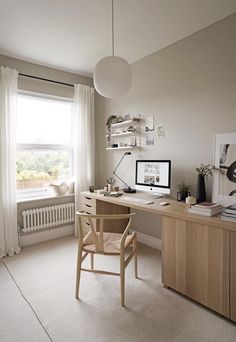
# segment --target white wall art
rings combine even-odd
[[[214,202],[218,202],[226,206],[236,203],[236,132],[229,133],[216,134],[215,143],[215,158],[214,162],[216,167],[219,168],[220,172],[216,172],[213,177],[213,187],[212,198]]]

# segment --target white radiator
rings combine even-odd
[[[58,226],[64,225],[66,224],[73,223],[75,218],[75,204],[72,202],[64,204],[56,205],[45,207],[32,209],[28,210],[24,210],[22,213],[23,219],[23,227],[22,231],[25,233],[48,229]]]

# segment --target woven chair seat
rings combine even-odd
[[[123,234],[105,232],[103,233],[104,251],[98,252],[100,251],[96,251],[96,246],[95,246],[93,234],[92,235],[91,231],[84,237],[83,242],[83,250],[86,252],[90,252],[106,254],[119,255],[120,253],[120,242],[122,235]],[[125,240],[125,248],[129,246],[128,245],[132,243],[135,236],[135,234],[131,234],[127,236]],[[99,240],[99,233],[96,233],[98,237]]]

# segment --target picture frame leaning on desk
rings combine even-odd
[[[222,133],[216,134],[215,139],[215,148],[214,163],[215,167],[219,168],[220,172],[214,173],[213,177],[212,196],[212,202],[218,202],[225,206],[228,206],[236,203],[236,132],[232,132],[230,133]]]

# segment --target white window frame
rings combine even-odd
[[[21,151],[42,151],[46,152],[55,151],[68,151],[69,159],[69,178],[72,179],[74,175],[73,171],[74,169],[74,161],[73,159],[74,151],[72,143],[73,139],[73,129],[72,131],[73,123],[73,119],[71,116],[71,135],[72,139],[71,140],[71,144],[61,145],[63,144],[27,144],[29,143],[21,144],[16,143],[16,152]],[[30,188],[32,189],[16,190],[17,199],[37,198],[46,197],[50,197],[54,195],[52,189],[48,188]],[[23,91],[18,91],[18,95],[23,96],[30,98],[37,98],[55,101],[60,102],[60,101],[73,103],[73,99],[43,94]]]

